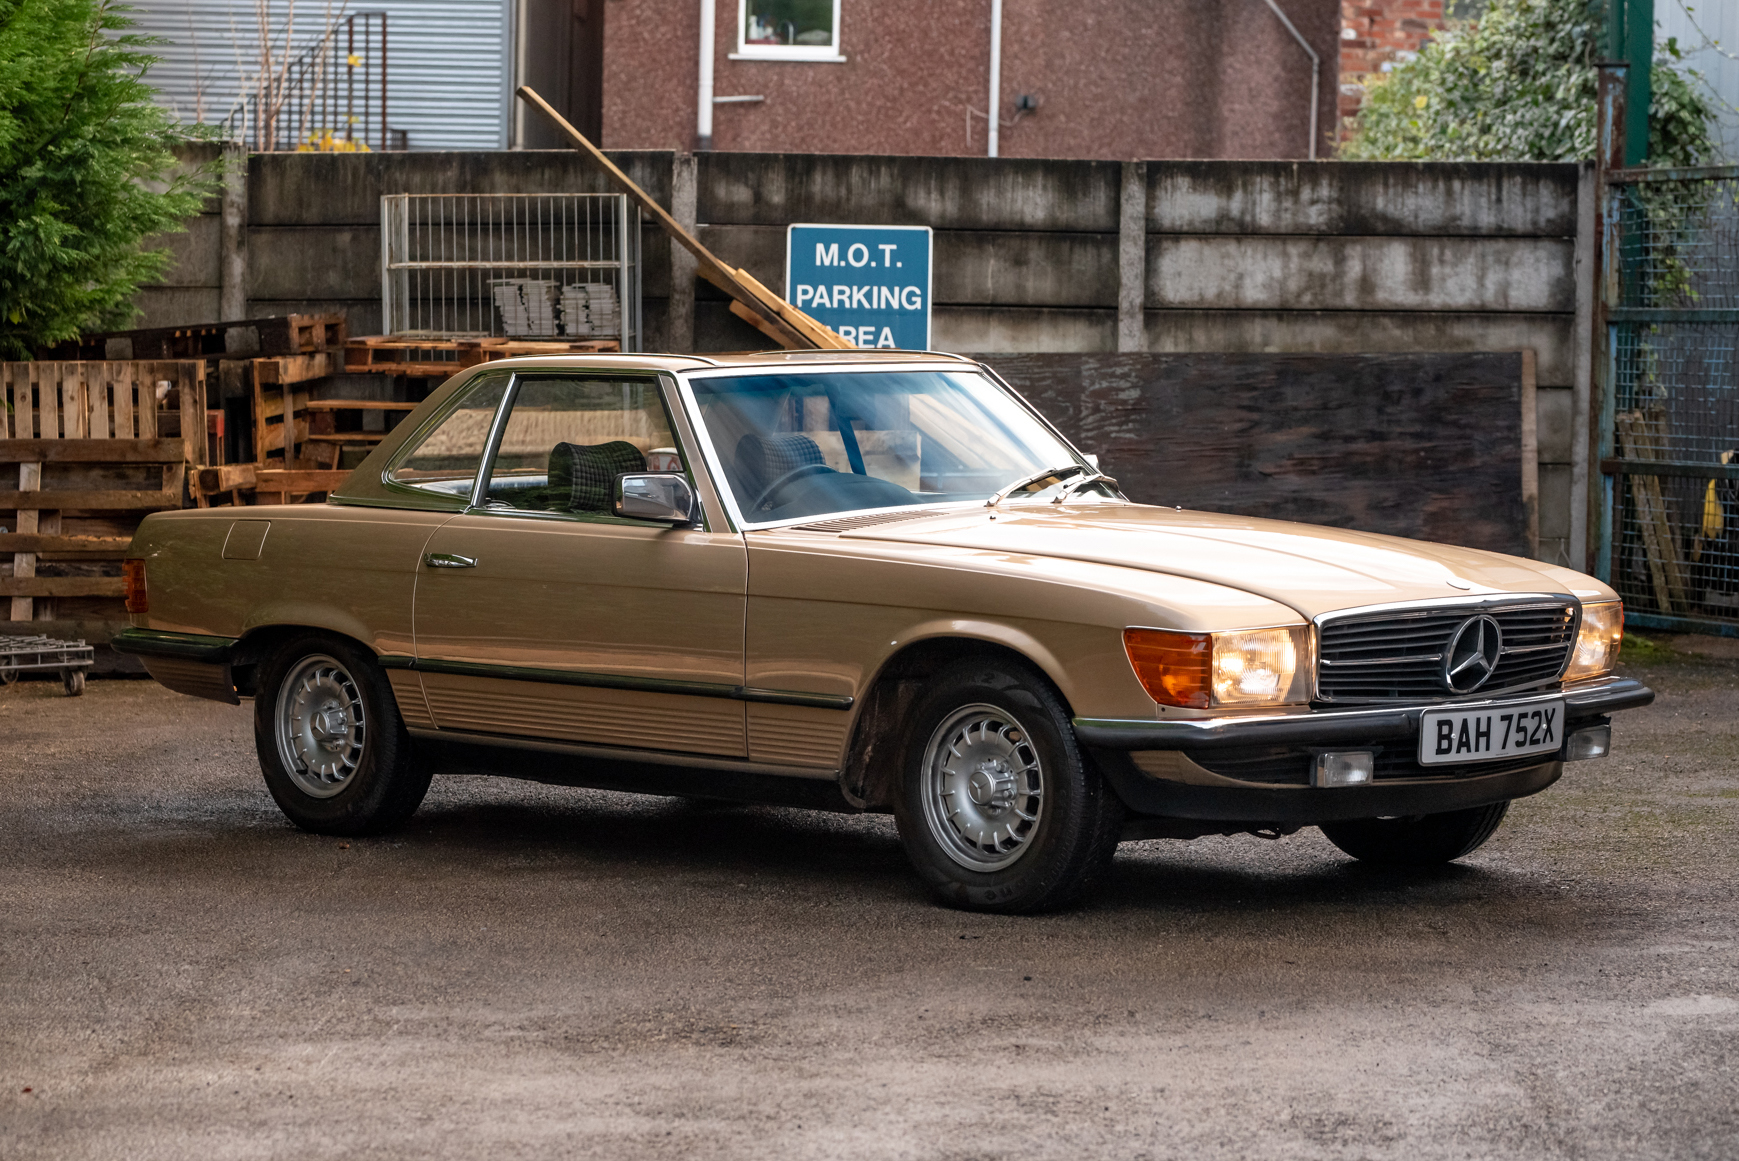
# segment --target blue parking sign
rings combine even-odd
[[[789,225],[785,295],[788,301],[860,348],[930,349],[930,323],[932,232],[928,226]]]

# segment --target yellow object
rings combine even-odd
[[[370,148],[364,142],[339,138],[329,129],[318,133],[310,134],[307,139],[297,145],[296,152],[371,152]]]
[[[1722,536],[1724,523],[1724,509],[1718,497],[1716,481],[1710,480],[1706,486],[1700,532],[1701,537],[1707,540],[1717,540]],[[1719,459],[1724,466],[1732,463],[1736,453],[1730,450],[1722,453]]]
[[[1428,97],[1425,95],[1419,95],[1414,100],[1414,104],[1415,108],[1422,110],[1426,108],[1428,104]]]
[[[358,54],[352,53],[347,56],[347,63],[351,68],[359,67],[362,62],[362,57]]]

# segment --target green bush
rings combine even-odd
[[[1425,46],[1416,58],[1366,79],[1367,95],[1340,156],[1347,159],[1564,161],[1592,159],[1596,144],[1597,62],[1603,41],[1603,3],[1586,0],[1493,0],[1476,24],[1456,24]],[[1714,113],[1708,101],[1672,63],[1678,49],[1670,40],[1652,68],[1649,164],[1679,166],[1704,163],[1715,150],[1709,127]]]
[[[124,326],[135,315],[131,302],[140,284],[162,274],[169,252],[141,248],[149,235],[179,230],[215,185],[210,171],[177,172],[172,149],[186,134],[158,104],[143,76],[154,59],[145,52],[146,39],[125,33],[127,8],[107,0],[0,0],[0,358],[29,358],[33,346],[63,341],[86,331]]]

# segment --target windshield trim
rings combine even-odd
[[[676,372],[678,394],[701,456],[718,495],[736,527],[745,531],[778,528],[882,511],[889,512],[934,509],[939,513],[960,505],[983,507],[983,500],[962,501],[951,499],[918,504],[845,511],[766,521],[752,521],[745,518],[723,469],[723,462],[713,442],[711,432],[702,418],[691,380],[754,376],[781,373],[782,369],[719,367]],[[981,374],[992,384],[1003,391],[1065,447],[1088,472],[1097,472],[1083,454],[1039,411],[987,365],[971,360],[956,368],[940,368],[933,362],[890,362],[886,364],[805,367],[788,372],[801,375],[912,372],[933,373],[971,371]]]

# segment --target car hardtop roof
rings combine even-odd
[[[945,366],[975,365],[975,361],[963,356],[934,352],[864,349],[860,350],[783,350],[696,354],[614,353],[594,353],[567,355],[529,355],[491,361],[484,365],[491,368],[515,367],[562,368],[581,367],[688,372],[718,368],[787,368],[795,366],[870,366],[894,363],[932,363]]]

